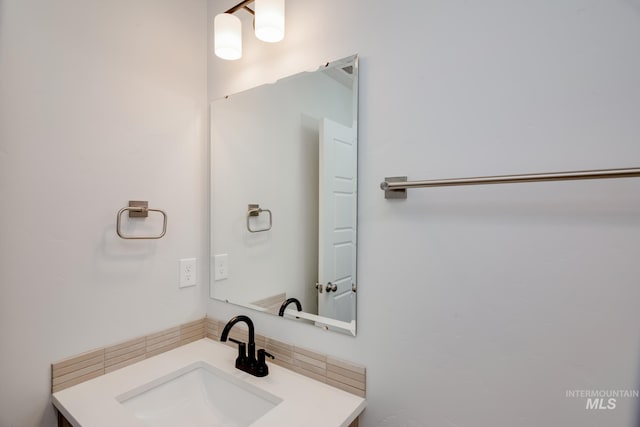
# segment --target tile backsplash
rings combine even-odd
[[[226,321],[206,317],[155,333],[74,356],[52,364],[51,373],[52,392],[56,392],[177,347],[206,337],[218,341]],[[362,366],[267,337],[256,333],[256,347],[265,349],[276,357],[271,362],[316,380],[362,397],[366,395],[366,369]],[[246,341],[246,332],[242,330],[242,324],[232,329],[230,337]],[[227,344],[235,348],[235,344],[228,342]]]
[[[114,345],[102,348],[68,358],[52,364],[51,372],[52,378],[52,393],[56,392],[123,367],[205,337],[205,319],[203,318],[152,334],[136,338]]]

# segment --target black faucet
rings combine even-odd
[[[255,342],[255,335],[253,322],[248,316],[242,315],[238,315],[229,320],[223,330],[220,340],[222,342],[231,341],[238,344],[238,355],[235,362],[235,367],[241,370],[257,377],[262,377],[267,376],[269,371],[265,359],[267,357],[274,359],[274,356],[270,354],[263,349],[258,350],[256,359]],[[247,344],[239,341],[232,338],[228,338],[228,335],[233,326],[239,322],[246,322],[248,329],[248,352],[245,352]]]
[[[290,298],[285,301],[284,301],[279,310],[279,317],[283,317],[287,306],[292,303],[295,303],[296,307],[298,311],[302,311],[302,307],[300,302],[298,299],[294,298]]]

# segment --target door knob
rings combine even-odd
[[[319,283],[316,283],[314,287],[318,290],[319,293],[322,293],[323,291],[323,285]]]
[[[330,282],[328,282],[328,284],[326,286],[326,291],[329,292],[336,292],[337,290],[337,285]]]

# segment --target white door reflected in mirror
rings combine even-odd
[[[324,284],[326,292],[318,295],[318,315],[346,322],[350,322],[355,319],[355,295],[352,291],[352,283],[356,283],[356,222],[357,200],[357,157],[356,134],[353,128],[342,125],[327,118],[322,118],[319,137],[320,145],[319,234],[319,283]]]

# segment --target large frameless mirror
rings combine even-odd
[[[280,316],[291,321],[303,322],[326,329],[356,335],[357,176],[358,59],[355,55],[320,66],[316,72],[304,72],[215,101],[211,105],[211,271],[210,294],[212,298]]]

